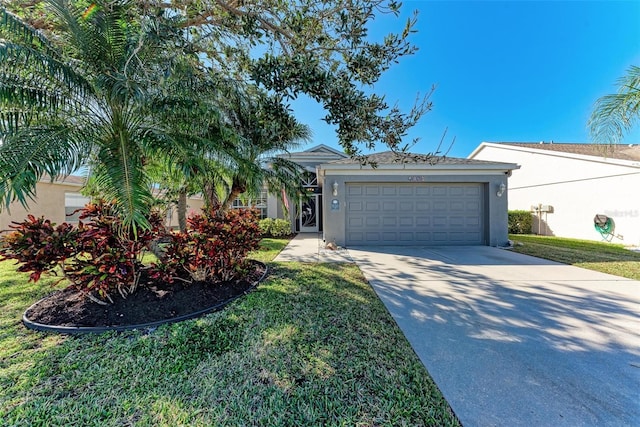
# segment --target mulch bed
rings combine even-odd
[[[24,315],[29,321],[50,326],[75,327],[114,327],[152,323],[183,316],[198,312],[225,302],[245,293],[265,274],[265,265],[255,262],[253,271],[243,278],[227,282],[201,282],[185,283],[177,280],[172,284],[149,280],[142,276],[139,288],[125,299],[118,296],[113,297],[114,303],[105,306],[95,303],[80,292],[70,289],[57,291],[30,307]]]

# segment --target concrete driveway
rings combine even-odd
[[[428,248],[405,247],[349,248],[350,254],[393,316],[464,426],[640,426],[640,282],[569,266],[490,247],[450,247]]]

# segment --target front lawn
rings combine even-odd
[[[27,331],[20,323],[21,314],[28,305],[51,290],[44,284],[26,284],[27,275],[16,274],[11,261],[0,265],[0,425],[164,426],[259,425],[364,425],[458,425],[447,404],[385,308],[354,265],[330,264],[271,263],[271,275],[257,290],[223,310],[196,320],[161,327],[156,330],[69,337]],[[288,241],[273,239],[263,243],[269,248],[252,256],[270,260]]]
[[[521,253],[585,268],[632,279],[640,280],[640,253],[631,251],[618,244],[546,236],[524,235],[510,235],[510,239],[515,242],[514,251]]]

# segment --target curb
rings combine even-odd
[[[26,309],[22,317],[22,321],[26,328],[37,331],[64,334],[77,334],[100,333],[115,331],[123,331],[141,329],[151,329],[166,324],[175,323],[196,318],[208,313],[220,310],[230,303],[254,290],[261,281],[262,283],[268,272],[267,264],[254,260],[252,261],[264,267],[264,272],[260,278],[253,283],[249,289],[234,297],[207,308],[180,316],[142,324],[114,326],[91,327],[75,326],[56,326],[44,324],[32,321],[27,318],[27,314],[30,309],[49,297],[45,297],[39,300]]]

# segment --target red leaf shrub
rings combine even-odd
[[[55,267],[62,264],[76,253],[74,243],[78,232],[70,224],[64,223],[57,226],[43,217],[37,218],[32,215],[28,215],[27,219],[20,223],[14,222],[10,226],[14,231],[3,237],[0,246],[0,260],[15,259],[20,266],[16,269],[21,272],[31,272],[29,281],[37,282],[43,273],[54,271]]]
[[[158,215],[153,215],[148,219],[152,227],[137,234],[125,230],[119,217],[114,214],[109,203],[88,204],[81,212],[78,227],[65,223],[56,226],[48,220],[30,215],[25,221],[11,226],[14,231],[0,239],[0,260],[15,259],[20,265],[18,271],[31,272],[30,280],[38,281],[43,273],[55,274],[59,270],[71,282],[70,286],[85,293],[90,299],[103,303],[98,299],[112,301],[112,296],[118,292],[124,298],[137,288],[143,266],[141,258],[152,243],[167,240],[161,261],[149,268],[149,277],[172,282],[177,278],[206,281],[228,281],[245,272],[247,253],[258,248],[261,237],[256,210],[231,210],[223,213],[212,210],[192,217],[188,220],[188,228],[185,233],[167,234]]]
[[[137,287],[142,267],[142,257],[151,241],[164,232],[162,221],[158,215],[152,214],[149,219],[151,227],[136,234],[131,230],[126,232],[119,217],[113,214],[111,206],[105,203],[88,204],[81,212],[76,243],[77,254],[72,264],[64,266],[64,272],[76,289],[88,292],[96,291],[102,298],[111,299],[110,295],[117,290],[124,298],[128,294],[134,292]]]
[[[151,228],[136,235],[124,232],[120,219],[112,214],[110,205],[103,203],[87,205],[81,212],[79,226],[75,227],[67,223],[63,223],[56,227],[48,220],[30,215],[21,223],[14,222],[11,226],[15,231],[3,237],[0,246],[0,260],[14,259],[21,264],[17,271],[31,272],[30,279],[37,282],[43,273],[56,274],[56,266],[60,268],[65,277],[71,282],[70,286],[82,291],[91,297],[94,292],[103,299],[111,300],[111,295],[117,291],[124,297],[136,289],[142,266],[141,258],[149,242],[163,230],[161,219],[156,214],[150,217]]]
[[[261,237],[261,233],[258,223],[257,210],[238,210],[234,209],[223,212],[209,210],[188,219],[187,232],[172,235],[171,241],[165,248],[165,255],[159,265],[155,265],[153,276],[171,282],[177,277],[183,277],[187,275],[192,280],[228,281],[243,273],[246,266],[246,258],[249,252],[258,248]]]

